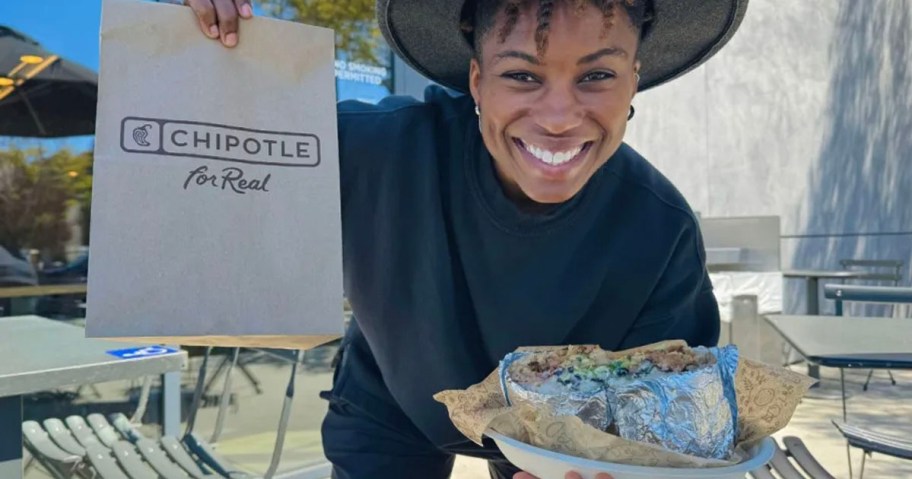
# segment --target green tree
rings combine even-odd
[[[261,4],[267,12],[276,17],[329,28],[336,32],[336,48],[345,52],[348,60],[380,65],[388,67],[387,49],[376,19],[375,10],[375,0],[259,0]]]
[[[67,211],[76,204],[82,213],[83,227],[85,231],[90,203],[92,180],[91,174],[92,156],[89,152],[77,154],[65,149],[46,157],[40,149],[25,150],[14,148],[0,151],[0,245],[15,255],[23,248],[32,248],[44,251],[53,259],[64,259],[64,244],[71,238],[71,230],[67,218]]]

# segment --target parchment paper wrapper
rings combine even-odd
[[[537,408],[526,405],[506,406],[498,371],[494,371],[483,381],[465,390],[442,391],[433,397],[446,406],[453,424],[469,439],[480,445],[485,431],[490,429],[529,444],[562,453],[593,460],[642,466],[691,468],[728,466],[741,461],[740,449],[774,433],[788,424],[801,398],[815,381],[808,377],[783,368],[775,367],[741,358],[739,362],[735,378],[738,417],[737,448],[730,460],[707,459],[671,451],[658,446],[627,440],[600,430],[586,424],[577,416],[553,416]],[[637,351],[686,343],[682,341],[668,341],[616,353],[620,357]],[[562,346],[521,348],[516,351],[541,351],[567,348]]]

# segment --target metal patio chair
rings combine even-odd
[[[863,451],[859,478],[863,479],[864,470],[866,457],[878,453],[903,459],[912,460],[912,441],[884,434],[865,428],[839,421],[834,420],[833,423],[847,441],[849,446],[858,448]]]
[[[844,270],[863,271],[862,275],[851,281],[862,281],[877,286],[898,286],[902,278],[902,270],[904,263],[898,260],[843,259],[839,262]],[[890,317],[899,317],[903,314],[904,308],[899,308],[895,303],[888,305]],[[863,391],[867,391],[874,372],[873,368],[868,373],[867,377],[863,386]],[[891,371],[886,370],[892,385],[896,385],[895,379]]]
[[[753,479],[807,479],[836,479],[813,456],[802,441],[796,437],[791,436],[783,438],[782,443],[785,447],[779,447],[770,463],[761,468],[750,472],[749,476]]]

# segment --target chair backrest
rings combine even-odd
[[[217,454],[211,446],[193,433],[183,436],[182,441],[186,448],[198,457],[207,466],[222,476],[234,478],[249,477],[229,462]]]
[[[119,441],[113,445],[112,450],[119,464],[131,479],[159,479],[159,474],[146,463],[133,445],[125,441]]]
[[[864,271],[862,275],[856,279],[864,281],[876,281],[885,283],[887,285],[898,286],[902,278],[902,269],[904,265],[904,261],[894,260],[847,259],[844,259],[839,262],[844,270]]]
[[[843,269],[855,272],[860,276],[845,281],[850,283],[883,286],[899,286],[903,275],[904,261],[889,259],[844,259],[839,262]],[[852,308],[852,314],[866,316],[877,316],[900,317],[904,315],[904,308],[898,308],[892,305],[860,305]]]
[[[123,413],[115,413],[110,416],[110,422],[124,438],[135,443],[140,439],[144,439],[145,437],[130,421]]]
[[[81,456],[85,456],[87,454],[86,450],[73,436],[71,432],[63,422],[57,418],[48,418],[43,423],[46,430],[54,441],[57,444],[64,450],[69,453]]]
[[[94,412],[87,417],[88,423],[91,427],[97,437],[99,438],[103,445],[109,448],[113,447],[113,444],[122,439],[121,435],[114,429],[103,415]]]
[[[824,287],[824,296],[828,299],[834,300],[836,304],[836,314],[840,316],[843,314],[843,302],[885,303],[898,304],[912,304],[912,288],[908,287],[882,286],[871,286],[849,285],[829,284]]]
[[[86,456],[89,462],[95,470],[97,479],[133,479],[125,474],[118,464],[116,459],[112,456],[110,450],[104,447],[100,443],[91,445],[87,448],[87,452]]]
[[[182,469],[186,471],[195,479],[201,479],[207,477],[214,476],[214,474],[209,474],[208,469],[204,471],[196,461],[190,455],[181,443],[174,436],[165,436],[160,439],[160,444],[170,458],[175,462],[180,465]]]
[[[81,457],[63,450],[53,442],[46,431],[36,421],[25,421],[22,425],[22,429],[25,446],[40,463],[44,464],[48,461],[55,463],[75,464],[81,462]]]
[[[178,464],[172,462],[166,454],[159,446],[156,442],[148,439],[140,439],[135,445],[140,454],[145,460],[162,478],[169,479],[187,479],[188,473],[180,468]]]
[[[91,445],[99,445],[107,448],[101,440],[96,436],[94,432],[85,421],[83,417],[74,415],[66,418],[65,422],[68,427],[77,440],[83,447],[87,447]]]

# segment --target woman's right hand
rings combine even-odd
[[[184,0],[186,5],[194,11],[198,19],[200,28],[205,35],[212,39],[218,39],[225,47],[233,47],[237,45],[240,19],[251,18],[254,14],[249,0]]]

